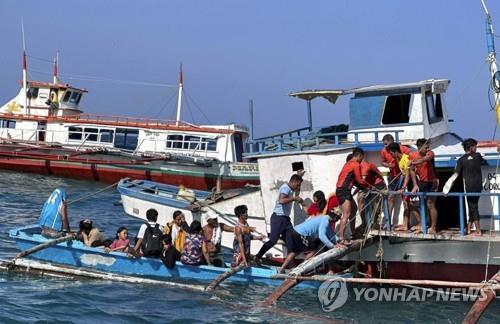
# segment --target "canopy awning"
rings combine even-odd
[[[322,97],[332,103],[335,104],[339,96],[343,95],[345,91],[341,90],[307,90],[299,92],[291,93],[288,95],[294,97],[301,99],[310,101],[318,97]]]

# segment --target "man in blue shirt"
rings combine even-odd
[[[329,215],[311,217],[304,222],[296,226],[291,230],[287,232],[286,240],[288,253],[286,258],[279,271],[282,274],[288,265],[295,257],[297,253],[307,252],[305,259],[312,257],[316,250],[316,242],[318,238],[328,249],[333,248],[336,240],[336,236],[332,226],[340,217],[336,214],[330,211]]]
[[[60,231],[69,232],[70,230],[67,213],[66,194],[63,188],[59,188],[55,190],[47,200],[44,205],[41,213],[39,219],[39,225],[45,230],[48,235],[51,230],[54,234]]]
[[[299,189],[303,180],[300,174],[293,174],[288,183],[284,184],[280,187],[277,200],[271,218],[271,232],[269,236],[269,240],[262,246],[256,256],[256,262],[259,263],[264,254],[276,244],[280,236],[285,238],[286,232],[293,227],[290,219],[290,215],[293,202],[301,203],[304,200],[299,196],[294,196],[293,193]]]

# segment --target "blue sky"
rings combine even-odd
[[[60,71],[63,81],[89,89],[89,93],[82,103],[88,113],[174,118],[175,99],[167,102],[174,94],[175,88],[77,80],[69,76],[81,75],[110,79],[176,85],[179,65],[184,64],[185,89],[191,100],[184,106],[183,120],[207,123],[200,108],[212,123],[238,122],[248,124],[248,100],[253,98],[255,113],[255,136],[262,136],[307,125],[305,103],[287,96],[289,92],[309,89],[348,88],[376,84],[418,81],[431,78],[448,78],[452,80],[446,99],[453,130],[464,137],[472,136],[482,139],[492,139],[495,123],[494,114],[489,112],[488,93],[489,76],[486,55],[484,15],[480,0],[458,1],[431,0],[409,1],[355,1],[351,0],[299,1],[286,0],[266,1],[117,1],[21,1],[1,0],[0,15],[2,47],[0,54],[0,101],[5,102],[17,93],[22,49],[20,20],[24,18],[27,48],[29,56],[51,60],[56,51],[60,51]],[[320,100],[313,102],[313,122],[317,127],[347,122],[348,99],[343,97],[335,106]],[[51,80],[51,63],[29,58],[30,78]],[[489,9],[500,34],[500,2],[489,0]]]

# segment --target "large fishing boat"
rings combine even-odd
[[[80,103],[87,90],[62,83],[58,76],[57,61],[54,62],[53,82],[41,82],[27,80],[26,54],[23,54],[23,85],[18,95],[0,107],[0,169],[33,172],[52,175],[109,182],[115,182],[127,176],[177,185],[183,185],[193,189],[211,190],[217,185],[221,188],[235,188],[250,184],[258,184],[257,164],[244,162],[245,144],[248,138],[248,128],[236,124],[220,125],[196,125],[181,121],[183,79],[181,70],[178,90],[177,119],[172,121],[125,117],[101,116],[84,114],[80,107]]]
[[[388,215],[387,198],[382,199],[385,227],[366,232],[367,244],[356,250],[337,256],[325,253],[326,257],[318,258],[320,263],[336,262],[348,266],[354,264],[363,265],[366,273],[404,279],[430,279],[460,281],[479,281],[486,280],[500,269],[500,178],[498,172],[500,164],[499,142],[493,140],[479,141],[478,149],[486,163],[482,165],[483,193],[465,193],[463,180],[457,180],[447,196],[442,195],[442,188],[453,173],[458,158],[465,154],[461,145],[463,138],[451,131],[445,97],[450,81],[446,79],[430,79],[424,81],[400,84],[368,86],[346,90],[309,90],[291,93],[290,96],[306,101],[308,116],[311,122],[311,102],[317,98],[323,98],[334,104],[341,97],[350,96],[348,131],[331,133],[296,130],[250,142],[247,157],[257,160],[259,166],[261,187],[259,191],[251,192],[228,199],[209,203],[210,209],[219,211],[223,218],[235,222],[233,207],[242,204],[247,204],[251,217],[250,224],[263,232],[270,233],[270,219],[280,186],[288,181],[292,173],[301,169],[306,171],[300,191],[301,198],[311,197],[315,191],[321,190],[327,194],[335,191],[337,179],[348,154],[357,146],[365,150],[365,159],[377,165],[381,165],[382,136],[390,133],[396,140],[416,150],[416,139],[426,138],[435,154],[435,166],[440,185],[437,193],[419,193],[417,205],[422,216],[422,233],[392,231],[392,224],[401,223],[403,216],[400,196],[396,194],[395,199],[399,199],[393,214]],[[498,74],[491,19],[487,11],[487,34],[492,90],[494,94],[494,108],[500,117],[500,78]],[[466,235],[465,226],[467,211],[465,199],[466,195],[479,195],[480,226],[483,233],[482,237]],[[152,206],[154,192],[143,192],[143,198],[131,196],[122,191],[122,199],[126,213],[143,219],[145,211]],[[438,234],[427,234],[425,198],[430,196],[437,196]],[[300,204],[294,203],[291,218],[294,225],[302,223],[307,216]],[[279,245],[279,249],[270,250],[267,257],[277,259],[283,258],[286,253],[286,246]],[[388,168],[379,167],[383,174],[387,174]],[[371,214],[370,207],[368,202],[366,212]],[[356,224],[360,223],[359,213],[356,217]],[[317,265],[308,263],[312,270]],[[253,249],[259,249],[258,244],[254,244]],[[193,218],[199,217],[195,212]]]

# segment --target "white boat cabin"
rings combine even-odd
[[[272,213],[280,186],[288,181],[291,175],[300,168],[306,171],[301,189],[301,196],[310,202],[315,191],[321,190],[327,195],[335,192],[338,176],[348,154],[357,146],[366,150],[365,158],[380,167],[380,151],[383,147],[382,137],[387,134],[391,134],[399,141],[415,149],[415,141],[420,138],[430,139],[430,145],[435,154],[435,162],[440,180],[440,189],[453,172],[457,159],[464,154],[461,144],[462,139],[450,131],[444,97],[450,80],[442,79],[403,84],[366,87],[349,90],[309,90],[290,94],[306,101],[310,113],[312,99],[321,97],[333,103],[342,95],[351,95],[349,109],[350,120],[342,132],[331,132],[337,127],[312,128],[312,124],[305,128],[263,138],[250,142],[250,152],[246,156],[258,161],[264,213],[268,218]],[[495,230],[499,229],[499,215],[500,191],[496,183],[500,183],[500,178],[495,171],[498,166],[499,158],[496,145],[479,149],[484,155],[487,162],[483,169],[484,191],[492,195],[480,198],[480,213],[485,218],[481,222],[484,229],[488,229],[493,214]],[[438,197],[438,209],[442,226],[457,227],[459,208],[458,197]],[[298,204],[293,208],[292,217],[294,225],[301,223],[307,216]],[[402,209],[395,211],[395,221],[402,216]],[[463,192],[463,188],[456,184],[454,190]],[[387,168],[379,167],[383,174],[387,172]]]
[[[248,137],[248,128],[237,124],[221,125],[195,125],[178,121],[167,121],[133,118],[96,116],[83,114],[79,104],[87,90],[73,87],[67,84],[28,81],[26,93],[22,88],[16,97],[0,107],[0,140],[19,141],[53,144],[77,148],[98,148],[124,150],[141,154],[170,154],[232,162],[241,162]]]

